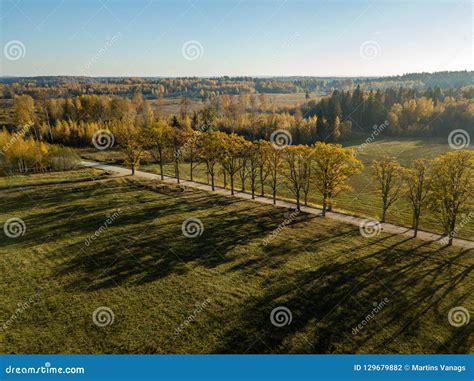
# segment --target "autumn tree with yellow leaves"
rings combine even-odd
[[[434,212],[438,214],[444,228],[444,233],[448,235],[448,245],[451,245],[456,232],[459,215],[465,210],[472,206],[472,202],[474,190],[474,151],[462,150],[447,153],[436,158],[433,162],[432,170],[434,174],[430,182],[430,203]]]
[[[347,184],[347,180],[352,176],[361,172],[363,165],[353,154],[353,150],[349,148],[344,148],[338,144],[330,144],[319,142],[312,146],[312,154],[313,180],[316,188],[322,196],[322,215],[326,216],[326,211],[330,209],[334,203],[334,198],[342,191],[351,189]]]

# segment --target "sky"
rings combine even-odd
[[[52,75],[119,76],[158,76],[171,77],[194,76],[372,76],[395,75],[411,72],[473,69],[473,3],[469,0],[367,1],[359,0],[322,1],[297,0],[178,0],[174,1],[152,0],[0,0],[1,75],[26,76]]]

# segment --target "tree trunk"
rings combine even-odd
[[[215,190],[214,179],[214,174],[211,174],[211,186],[213,192]]]
[[[382,223],[385,223],[386,215],[387,208],[384,205],[383,208],[381,220]]]
[[[190,181],[193,181],[193,157],[191,153],[190,158]]]
[[[177,159],[175,162],[175,176],[177,180],[178,185],[180,182],[179,166],[179,162]]]
[[[159,158],[160,172],[160,176],[161,180],[164,180],[163,165],[163,159],[162,148],[160,147],[158,148]]]
[[[273,203],[275,206],[276,202],[276,192],[277,194],[276,190],[276,186],[274,189],[273,187]]]
[[[450,246],[452,245],[455,233],[456,217],[456,215],[454,215],[451,220],[449,232],[449,238],[448,245]]]
[[[234,174],[230,174],[230,181],[231,195],[234,195]]]
[[[135,175],[135,164],[132,164],[131,167],[131,174],[132,176]]]
[[[326,198],[324,196],[323,199],[322,212],[322,216],[326,216],[327,204]]]

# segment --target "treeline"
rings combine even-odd
[[[148,126],[159,119],[173,126],[179,125],[195,130],[205,123],[210,129],[241,135],[250,140],[268,139],[273,131],[280,129],[288,131],[294,144],[312,144],[318,141],[335,142],[366,137],[372,133],[374,126],[377,126],[379,135],[385,136],[446,137],[452,130],[460,128],[474,134],[474,99],[460,89],[447,91],[437,88],[421,92],[405,88],[370,91],[364,91],[358,86],[353,92],[336,90],[329,96],[318,101],[310,101],[300,107],[286,108],[277,108],[265,93],[253,94],[244,92],[234,96],[226,94],[212,98],[199,110],[192,111],[190,98],[182,97],[177,115],[165,119],[161,97],[151,104],[141,93],[135,93],[131,98],[112,96],[82,95],[78,97],[36,100],[27,95],[16,96],[13,101],[13,119],[9,128],[12,132],[24,125],[33,125],[30,131],[38,140],[80,147],[90,145],[92,133],[116,121],[130,123],[139,128]]]
[[[60,145],[50,145],[36,140],[31,137],[25,139],[26,129],[12,134],[6,131],[0,130],[0,176],[4,176],[18,173],[23,174],[34,172],[39,172],[56,171],[72,169],[77,167],[79,162],[79,157],[72,149],[59,146]]]
[[[320,139],[331,141],[337,141],[349,128],[353,135],[365,135],[384,121],[388,122],[382,134],[389,136],[446,136],[452,129],[461,128],[469,132],[474,132],[474,100],[470,94],[460,90],[445,91],[439,88],[431,89],[422,92],[405,88],[381,90],[365,92],[358,86],[353,92],[335,91],[328,97],[318,102],[311,101],[300,108],[304,116],[317,116],[317,134]]]
[[[286,131],[281,130],[271,136],[270,141],[264,140],[249,141],[239,135],[207,130],[207,125],[196,131],[183,127],[172,127],[162,122],[157,122],[141,131],[128,125],[116,124],[110,130],[102,131],[102,147],[96,145],[97,148],[108,148],[113,141],[123,149],[124,161],[134,174],[146,153],[160,166],[161,179],[165,178],[163,168],[165,163],[172,162],[177,183],[181,182],[180,163],[185,161],[189,166],[190,180],[193,181],[194,168],[201,163],[205,165],[208,183],[214,192],[216,175],[222,174],[225,188],[229,188],[233,195],[237,178],[241,186],[239,191],[251,193],[252,199],[258,194],[265,197],[265,186],[271,188],[271,196],[275,204],[279,188],[286,187],[295,197],[296,210],[300,210],[302,204],[307,205],[310,192],[315,191],[320,195],[322,202],[322,216],[333,209],[336,198],[340,193],[351,189],[347,183],[350,177],[361,172],[363,165],[355,156],[354,149],[335,144],[318,142],[313,145],[291,145]],[[372,172],[381,204],[381,222],[385,222],[387,211],[401,197],[407,198],[412,208],[414,234],[416,237],[422,212],[428,208],[437,214],[450,245],[455,234],[459,216],[471,205],[474,188],[474,153],[470,151],[455,151],[440,156],[434,160],[420,159],[413,161],[411,167],[403,168],[395,158],[387,157],[372,163]]]
[[[74,76],[0,78],[0,97],[6,99],[12,99],[17,95],[29,95],[36,99],[49,98],[65,98],[83,95],[113,95],[131,97],[138,92],[148,99],[154,98],[158,94],[175,97],[184,96],[205,101],[213,97],[225,94],[236,95],[243,92],[254,93],[260,92],[267,93],[293,93],[309,91],[324,94],[337,89],[341,91],[353,91],[358,84],[363,90],[384,89],[391,87],[407,87],[420,90],[438,87],[444,89],[467,87],[472,87],[473,71],[458,71],[456,72],[421,73],[406,74],[399,76],[372,78],[290,77],[257,78],[251,77],[230,77],[226,76],[210,78],[184,77],[180,78],[148,78],[132,77],[124,78],[110,77],[98,78]]]

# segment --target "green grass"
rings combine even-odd
[[[15,187],[19,187],[34,186],[50,184],[73,182],[94,180],[95,179],[107,177],[108,173],[92,169],[80,169],[78,170],[72,170],[65,172],[53,172],[41,175],[35,174],[15,175],[3,177],[0,177],[0,190]]]
[[[348,184],[354,189],[350,192],[344,192],[339,195],[336,200],[335,210],[339,210],[349,214],[379,219],[381,212],[381,199],[376,190],[370,167],[372,160],[379,159],[385,155],[391,155],[397,157],[403,165],[409,166],[412,159],[422,157],[433,158],[450,150],[446,140],[381,139],[369,144],[359,153],[358,158],[365,164],[362,173],[351,178]],[[402,198],[392,205],[387,216],[387,221],[404,226],[410,227],[412,219],[411,209],[407,200]],[[99,151],[91,149],[81,151],[82,156],[95,160],[118,164],[122,164],[122,157],[119,151]],[[424,210],[421,217],[420,228],[424,230],[441,233],[443,229],[438,216],[429,210]],[[474,235],[474,224],[470,223],[463,226],[458,232],[458,238],[472,239]],[[204,164],[200,164],[194,171],[194,181],[206,182],[207,177]],[[309,205],[321,206],[321,196],[312,189],[308,199]],[[281,186],[277,193],[280,198],[293,200],[292,194],[285,186]],[[180,169],[181,177],[188,180],[190,176],[189,164],[182,163]],[[143,164],[142,170],[159,173],[159,166],[154,164]],[[174,168],[172,164],[166,164],[165,169],[166,176],[174,176]],[[363,141],[344,142],[345,146],[357,148]],[[217,177],[217,184],[223,187],[223,177],[220,172]],[[236,177],[236,189],[241,189],[240,179]],[[271,194],[271,190],[268,186],[264,189],[266,194]],[[470,209],[474,208],[474,204],[471,199]],[[281,178],[280,184],[284,183],[285,179]],[[250,184],[246,184],[247,191]]]
[[[26,224],[26,234],[18,238],[1,237],[0,243],[0,270],[2,274],[2,297],[0,301],[1,322],[11,321],[0,335],[0,351],[8,353],[381,353],[468,353],[474,350],[470,326],[455,328],[448,323],[448,311],[458,305],[473,311],[472,252],[385,234],[370,239],[360,236],[358,228],[302,213],[265,246],[263,242],[286,217],[286,210],[193,190],[126,178],[101,182],[69,184],[59,187],[39,186],[32,190],[3,194],[0,200],[0,224],[10,217],[20,217]],[[281,328],[274,327],[269,320],[271,310],[284,305],[292,311],[292,324]],[[192,217],[201,219],[204,227],[203,235],[193,239],[186,238],[181,231],[182,221]],[[111,308],[116,316],[113,324],[100,328],[93,324],[92,312],[103,305]],[[386,298],[390,301],[356,336],[351,331],[373,309],[373,304]],[[118,209],[121,213],[88,247],[84,242]],[[35,302],[20,312],[14,312],[30,298]],[[202,311],[196,309],[208,300]]]

